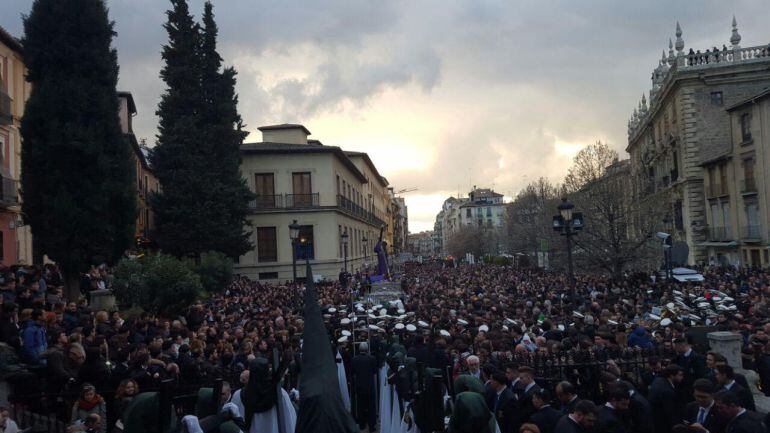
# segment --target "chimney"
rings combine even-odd
[[[257,129],[263,133],[263,142],[308,145],[308,140],[307,136],[311,134],[309,130],[300,124],[280,124],[260,127]]]

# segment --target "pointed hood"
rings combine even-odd
[[[300,402],[296,433],[358,433],[359,429],[352,417],[346,410],[341,396],[336,367],[328,335],[322,317],[313,280],[311,268],[308,262],[307,267],[306,290],[304,297],[304,324],[302,354],[302,371],[299,384]]]

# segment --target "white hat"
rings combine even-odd
[[[581,313],[577,311],[573,311],[573,316],[579,318],[584,318],[584,315]]]
[[[377,325],[372,324],[368,325],[368,327],[370,330],[375,330],[375,331],[380,329]]]
[[[418,324],[419,326],[424,328],[428,328],[429,326],[429,324],[427,322],[420,320],[419,319]]]
[[[350,331],[346,330],[342,330],[341,333],[342,335],[347,336],[348,336],[352,335]]]
[[[397,310],[397,313],[400,315],[405,314],[406,310],[402,308],[401,308]]]
[[[671,325],[672,322],[670,318],[665,318],[660,321],[660,325],[666,327],[670,325]]]
[[[402,323],[398,323],[395,325],[395,329],[399,330],[403,330],[405,327],[406,326]]]
[[[507,325],[502,325],[502,329],[505,331],[509,331],[509,329]]]
[[[562,324],[558,324],[557,328],[561,331],[564,331],[565,330],[565,326]]]
[[[346,325],[350,324],[350,319],[346,318],[344,318],[340,320],[340,324],[342,325]]]
[[[340,337],[337,341],[340,343],[343,343],[348,341],[348,336],[344,336]]]
[[[328,309],[328,312],[330,313],[334,313],[338,310],[336,308],[332,307]]]
[[[608,324],[613,325],[618,325],[618,322],[614,320],[609,320],[608,318],[607,322]]]
[[[649,318],[656,321],[661,319],[660,316],[653,314],[649,314]]]
[[[382,316],[386,316],[387,314],[387,310],[383,308],[381,310],[380,308],[379,315]]]
[[[457,322],[462,325],[468,325],[468,322],[466,320],[462,319],[458,319]]]
[[[450,337],[452,335],[447,331],[442,329],[442,330],[439,331],[442,336],[446,337]]]
[[[481,332],[487,332],[489,331],[489,327],[485,324],[482,325],[477,329]]]
[[[406,330],[410,332],[414,332],[418,329],[412,324],[407,324],[406,326]]]

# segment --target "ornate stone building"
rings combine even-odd
[[[634,199],[638,201],[652,200],[666,208],[666,217],[660,223],[661,230],[672,233],[675,240],[685,241],[689,247],[688,263],[707,263],[710,238],[706,213],[714,204],[728,214],[731,204],[721,192],[729,174],[722,164],[726,155],[732,153],[730,116],[726,108],[738,103],[770,86],[770,45],[741,48],[737,24],[733,17],[730,44],[701,50],[686,49],[681,26],[676,24],[675,41],[669,40],[668,53],[664,52],[652,75],[652,88],[641,100],[628,123],[628,151],[630,155]],[[707,184],[703,181],[710,170],[723,171],[724,182]]]

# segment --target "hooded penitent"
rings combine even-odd
[[[245,421],[248,427],[252,424],[254,414],[264,412],[273,408],[277,402],[276,386],[273,382],[269,362],[264,358],[259,357],[251,361],[249,368],[249,380],[242,394],[242,400],[245,411]]]
[[[308,263],[305,296],[302,365],[302,373],[300,377],[300,404],[296,433],[356,433],[360,431],[352,416],[345,409],[340,392],[336,366],[329,342],[329,338],[324,325],[315,290],[310,266]]]

